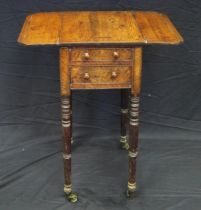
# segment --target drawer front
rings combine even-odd
[[[103,49],[95,48],[97,49],[87,48],[76,48],[71,50],[71,61],[73,62],[75,61],[84,62],[101,61],[110,61],[114,62],[123,61],[130,61],[132,58],[132,50],[128,48],[115,48]]]
[[[72,84],[77,83],[83,83],[88,84],[86,83],[97,84],[129,84],[131,79],[131,67],[129,66],[72,66],[71,69],[71,82]]]

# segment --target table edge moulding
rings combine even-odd
[[[128,198],[133,198],[136,193],[136,160],[138,152],[139,112],[142,66],[142,55],[143,47],[147,45],[176,45],[184,42],[182,37],[168,17],[162,13],[149,11],[68,11],[64,12],[45,12],[32,14],[27,16],[18,39],[18,43],[31,46],[46,45],[60,46],[59,64],[60,62],[60,83],[61,105],[61,117],[63,136],[64,181],[64,191],[69,201],[74,203],[78,200],[77,196],[72,189],[71,174],[71,155],[72,133],[72,89],[121,89],[121,126],[120,148],[128,150],[128,181],[126,194]],[[127,136],[127,120],[129,114],[129,139]]]

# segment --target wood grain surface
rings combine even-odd
[[[71,62],[76,61],[81,61],[87,63],[93,62],[96,61],[113,61],[113,63],[117,63],[119,61],[130,61],[132,57],[132,53],[131,48],[105,48],[107,49],[99,48],[76,48],[71,50]],[[89,57],[87,59],[86,55],[86,53]]]
[[[138,47],[140,46],[133,48],[133,63],[132,76],[132,80],[131,78],[132,83],[131,94],[134,96],[139,96],[141,89],[141,84],[142,68],[142,47]]]
[[[60,47],[60,57],[59,61],[60,67],[60,90],[61,96],[69,96],[70,94],[70,80],[69,63],[69,52],[68,48],[66,48],[62,47],[61,49]]]
[[[64,44],[70,46],[75,45],[96,45],[103,44],[107,45],[112,44],[124,44],[128,45],[143,44],[178,44],[183,41],[181,36],[176,29],[167,16],[156,12],[144,12],[122,11],[84,11],[80,12],[54,12],[38,13],[30,15],[27,17],[17,42],[27,45],[49,45],[53,44],[60,45]]]
[[[131,77],[131,66],[75,66],[71,67],[71,83],[105,83],[116,84],[114,83],[126,84],[130,83]],[[88,75],[88,78],[85,78],[85,75]]]

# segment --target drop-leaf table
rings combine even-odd
[[[141,84],[142,56],[142,48],[146,45],[154,44],[173,45],[182,43],[183,39],[167,16],[158,12],[128,11],[70,11],[66,12],[52,12],[38,13],[27,16],[26,20],[17,41],[25,45],[60,45],[60,83],[63,139],[64,178],[64,191],[67,195],[68,200],[72,202],[76,202],[77,198],[76,194],[72,192],[71,173],[71,149],[72,129],[71,94],[73,89],[121,89],[121,131],[120,144],[122,148],[128,150],[128,159],[129,165],[127,195],[131,199],[136,189],[136,160],[138,152],[139,101]],[[129,139],[127,142],[126,131],[126,120],[128,112],[130,117],[129,122]],[[130,106],[129,110],[127,106],[128,89],[130,92]]]

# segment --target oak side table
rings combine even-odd
[[[56,12],[38,13],[27,16],[17,42],[27,45],[60,45],[60,82],[61,100],[63,140],[64,178],[64,190],[70,202],[76,202],[77,198],[76,194],[72,192],[71,175],[71,140],[72,134],[71,89],[121,89],[121,136],[120,141],[121,147],[128,150],[128,160],[129,164],[127,196],[132,198],[136,189],[136,162],[138,142],[139,110],[139,99],[141,83],[142,55],[142,49],[145,45],[154,44],[169,44],[174,45],[183,42],[183,39],[169,19],[166,15],[157,12],[127,11],[87,11],[77,12]],[[127,144],[126,131],[126,120],[128,111],[127,102],[127,89],[131,90],[129,111],[130,115],[129,126],[129,140]]]

